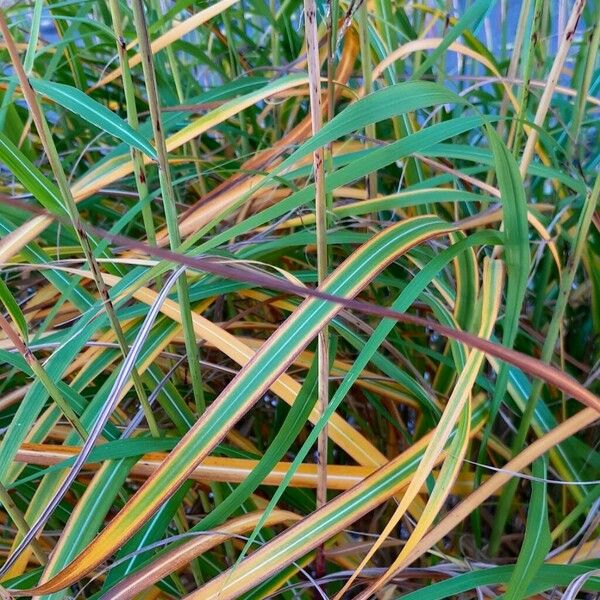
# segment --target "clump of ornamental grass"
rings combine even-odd
[[[600,592],[599,440],[600,237],[598,159],[598,5],[591,1],[480,0],[464,3],[315,0],[178,0],[0,2],[0,593],[1,597],[144,599],[375,598],[591,598]]]

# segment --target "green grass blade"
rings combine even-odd
[[[116,114],[75,87],[43,80],[30,78],[29,82],[35,91],[62,106],[88,122],[143,152],[151,158],[156,159],[156,151],[149,141]]]
[[[542,565],[546,556],[550,549],[551,543],[548,515],[547,488],[546,480],[547,476],[547,459],[541,458],[533,463],[533,475],[531,501],[530,508],[527,515],[527,521],[525,535],[516,565],[504,596],[504,600],[522,600],[528,596],[526,591]]]

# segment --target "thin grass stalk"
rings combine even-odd
[[[228,11],[223,11],[222,16],[229,54],[230,70],[230,78],[233,79],[241,74],[242,70],[238,54],[234,48],[234,32],[231,23],[231,19]],[[249,142],[250,134],[247,122],[246,111],[241,109],[238,114],[240,128],[242,133],[241,138],[241,151],[243,156],[248,156],[252,153]],[[244,17],[242,13],[241,18],[243,23]]]
[[[171,249],[175,250],[180,246],[181,241],[177,219],[176,205],[167,154],[163,131],[161,114],[152,56],[146,24],[142,0],[133,0],[134,18],[136,30],[138,37],[150,113],[157,154],[160,186],[167,228]],[[204,410],[205,404],[202,380],[199,361],[200,357],[193,329],[187,277],[183,273],[177,281],[177,291],[179,303],[183,312],[183,330],[185,341],[185,345],[192,382],[192,387],[197,410],[200,415]]]
[[[184,105],[186,102],[180,73],[172,44],[169,44],[165,49],[168,59],[170,70],[172,75],[179,104]],[[202,172],[198,150],[195,140],[191,140],[187,145],[194,160],[193,162],[201,193],[206,189]],[[152,0],[153,8],[157,15],[164,14],[167,10],[163,10],[161,0]],[[129,65],[122,62],[124,73],[126,68],[129,72]],[[198,350],[198,360],[200,358]],[[192,372],[192,378],[194,377]]]
[[[183,87],[181,75],[177,59],[172,44],[169,44],[166,48],[167,55],[170,69],[179,102],[182,106],[186,102]],[[188,145],[194,161],[194,166],[198,180],[201,193],[205,193],[206,188],[202,171],[200,164],[200,157],[195,140],[191,140]],[[167,9],[163,9],[161,0],[157,0],[154,8],[157,14],[164,14]]]
[[[329,120],[333,119],[335,115],[336,94],[335,81],[336,55],[339,15],[340,9],[339,4],[339,0],[328,0],[328,12],[326,24],[327,34],[327,55],[326,59],[327,77],[327,103],[326,118]],[[327,230],[333,226],[334,204],[333,190],[326,193],[326,224]],[[324,151],[326,174],[333,173],[333,145],[329,142]],[[327,258],[328,264],[331,264],[332,258],[332,249],[327,245]]]
[[[122,79],[125,95],[127,118],[128,123],[133,129],[137,129],[139,125],[136,104],[135,93],[127,56],[127,46],[124,36],[120,11],[118,0],[109,0],[109,4],[119,59],[122,71]],[[142,217],[147,240],[153,246],[156,242],[156,234],[151,204],[147,200],[149,194],[144,159],[141,151],[131,146],[131,157],[133,165],[136,188],[138,193],[139,201],[143,203],[142,210]],[[145,396],[141,399],[141,405],[151,434],[155,437],[160,437],[160,433],[150,404]]]
[[[521,147],[521,143],[524,131],[524,124],[527,117],[527,109],[529,102],[531,73],[534,61],[534,57],[536,49],[539,44],[539,35],[541,23],[541,18],[543,10],[543,0],[535,0],[533,21],[530,39],[526,46],[525,58],[521,75],[522,84],[518,100],[519,104],[519,111],[516,121],[511,129],[511,133],[514,132],[513,139],[508,141],[509,147],[512,146],[514,155],[517,156]]]
[[[36,0],[31,18],[29,37],[25,58],[23,62],[24,70],[27,75],[31,74],[35,57],[39,35],[43,5],[42,0]],[[5,125],[5,121],[9,106],[13,100],[13,96],[17,86],[16,80],[11,80],[5,92],[0,109],[0,131],[4,130]]]
[[[514,80],[516,77],[518,66],[522,58],[521,51],[525,34],[532,0],[524,0],[521,5],[517,29],[513,46],[513,50],[506,77],[510,80]],[[497,130],[498,135],[503,138],[506,123],[505,118],[510,104],[510,100],[508,95],[505,90],[502,101],[499,113],[500,119],[498,123]]]
[[[49,3],[49,11],[53,17],[53,23],[62,41],[66,61],[68,65],[76,85],[80,89],[85,89],[85,76],[78,60],[77,47],[73,41],[67,41],[69,27],[68,23],[64,20],[55,17],[61,13],[56,9],[53,10],[53,3]]]
[[[395,47],[398,43],[398,33],[393,26],[394,17],[392,4],[387,0],[376,0],[375,5],[375,10],[377,18],[377,22],[382,30],[381,32],[386,48],[389,50]],[[395,76],[398,71],[398,66],[394,64],[390,66],[390,67]]]
[[[367,95],[371,93],[372,89],[372,69],[368,25],[368,4],[366,0],[361,3],[358,13],[360,52],[364,94]],[[367,177],[367,197],[372,198],[377,196],[377,172],[371,172]],[[370,124],[365,127],[366,142],[365,140],[365,148],[373,147],[371,140],[376,139],[375,124]]]
[[[576,28],[584,8],[586,0],[576,0],[569,18],[554,61],[550,72],[547,79],[547,83],[540,99],[534,120],[534,124],[536,127],[531,129],[521,158],[520,167],[521,176],[525,178],[530,164],[534,154],[535,148],[539,135],[537,128],[542,126],[545,120],[552,98],[575,34]]]
[[[581,163],[581,156],[577,156],[577,149],[580,147],[578,142],[582,120],[585,113],[585,108],[589,91],[597,60],[598,50],[600,42],[600,18],[596,18],[594,27],[589,34],[586,57],[586,61],[582,84],[575,104],[573,118],[571,125],[571,132],[569,149],[571,160],[576,159]],[[579,153],[583,156],[583,151]]]
[[[169,66],[175,87],[178,99],[181,104],[185,104],[185,95],[183,89],[180,71],[178,67],[177,60],[172,45],[168,45],[166,50]],[[190,148],[194,150],[195,145],[190,141]],[[162,7],[157,6],[157,10]]]
[[[137,129],[139,125],[134,87],[128,61],[126,40],[125,40],[120,10],[118,0],[109,0],[109,4],[113,27],[117,43],[117,48],[122,74],[123,89],[125,94],[127,121],[132,128]],[[140,201],[143,202],[149,195],[145,165],[141,151],[132,146],[131,151],[136,187]],[[152,206],[148,203],[143,203],[142,214],[147,240],[153,246],[156,242],[156,234],[152,212]]]
[[[339,9],[339,0],[328,0],[327,35],[327,111],[328,119],[332,119],[335,113],[335,85],[334,81],[335,73],[335,57],[337,44]]]
[[[102,277],[99,265],[93,253],[90,240],[83,227],[76,204],[73,197],[50,131],[35,93],[28,80],[2,10],[0,8],[0,30],[5,39],[6,44],[14,68],[20,83],[23,95],[29,108],[31,117],[35,123],[41,142],[51,167],[65,205],[65,209],[75,230],[79,242],[92,272],[95,284],[120,347],[123,356],[127,356],[129,349],[119,320]],[[132,377],[137,395],[141,403],[147,402],[147,397],[139,374],[135,367],[132,372]]]
[[[169,65],[178,99],[181,105],[186,103],[179,70],[173,47],[170,43],[166,48]],[[200,159],[197,146],[193,139],[187,144],[194,159],[194,167],[202,190],[206,190],[200,165]],[[229,42],[230,62],[230,67],[233,75],[238,75],[241,71],[237,53],[233,51],[233,46]],[[215,505],[221,504],[223,495],[222,484],[214,482],[210,485]],[[230,24],[229,15],[226,10],[222,15],[226,29],[227,36],[231,41],[233,38],[233,32]],[[191,567],[198,586],[202,581],[200,566],[197,561],[193,561]],[[231,562],[235,562],[234,549],[231,541],[224,542],[226,554]],[[249,153],[248,135],[241,137],[245,155]],[[157,14],[161,14],[161,0],[153,0],[154,8]],[[187,531],[183,513],[179,518],[181,532]],[[245,131],[247,127],[243,110],[240,114],[240,121]],[[201,365],[200,357],[198,351],[198,361]]]
[[[394,16],[389,0],[377,0],[375,6],[377,22],[380,26],[388,55],[399,45],[400,39],[395,40],[398,36],[395,27],[393,26]],[[407,186],[420,182],[424,179],[420,162],[417,157],[408,156],[404,162],[403,173],[403,178]],[[404,114],[393,117],[392,122],[395,138],[399,139],[416,132],[410,120],[408,115]],[[388,78],[391,84],[398,83],[398,73],[402,73],[403,65],[403,59],[393,62],[387,66],[386,71],[392,73]],[[420,213],[431,212],[427,205],[423,208],[416,208]],[[416,53],[415,58],[415,70],[418,60],[422,53]]]
[[[31,350],[15,331],[5,317],[0,312],[0,328],[11,342],[27,363],[33,372],[34,376],[38,378],[48,393],[83,440],[87,439],[87,434],[78,417],[60,391],[55,383],[48,375],[45,370]]]
[[[278,68],[281,62],[280,55],[279,31],[276,25],[277,13],[277,0],[269,0],[269,8],[271,15],[272,22],[270,26],[271,40],[271,60],[273,67]],[[272,144],[276,143],[281,136],[280,117],[281,112],[279,106],[275,105],[272,109],[273,117],[273,131]],[[276,71],[274,71],[272,76],[276,76]]]
[[[2,483],[0,483],[0,503],[6,510],[6,511],[14,523],[21,536],[24,537],[29,533],[29,526],[23,514],[16,504],[13,501],[8,491]],[[34,555],[42,566],[46,564],[47,560],[46,554],[37,539],[33,539],[31,543],[31,548]]]
[[[315,0],[304,0],[304,9],[308,67],[311,122],[313,135],[319,132],[323,124],[318,32],[317,21],[317,8]],[[317,273],[319,286],[326,280],[328,270],[327,211],[325,188],[324,151],[322,147],[315,150],[313,154],[313,172],[315,185],[316,230],[317,244]],[[324,414],[327,409],[329,398],[329,347],[327,327],[323,327],[318,336],[318,404],[320,414]],[[319,471],[319,478],[316,495],[316,506],[318,510],[327,503],[328,430],[325,425],[318,438],[317,447]],[[315,567],[317,578],[325,574],[325,563],[324,550],[322,545],[317,552]]]
[[[540,359],[550,365],[553,356],[577,270],[586,245],[590,226],[600,194],[600,176],[597,176],[593,190],[586,200],[580,216],[568,263],[560,284],[559,291],[552,318],[547,330],[541,352]],[[496,555],[500,547],[501,537],[510,509],[518,481],[513,479],[506,487],[500,499],[490,539],[490,551]],[[535,408],[544,383],[541,379],[536,379],[534,383],[511,447],[511,451],[514,457],[523,448],[530,426]]]
[[[5,126],[5,122],[9,107],[13,101],[13,97],[17,86],[17,82],[15,80],[11,80],[8,85],[4,93],[0,107],[0,130],[4,130]]]

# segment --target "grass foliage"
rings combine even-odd
[[[591,598],[600,592],[600,459],[597,419],[600,411],[600,239],[598,151],[600,25],[597,0],[424,2],[389,0],[31,0],[0,3],[0,593],[3,597],[140,599],[327,598]]]

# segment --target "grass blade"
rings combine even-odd
[[[547,460],[540,458],[533,463],[533,475],[536,479],[532,483],[531,509],[528,514],[525,535],[516,565],[509,582],[504,598],[506,600],[519,600],[527,597],[526,591],[540,569],[551,546],[550,530],[548,521],[546,479],[547,475]]]
[[[77,88],[53,82],[30,78],[29,82],[34,90],[81,117],[88,122],[142,151],[152,159],[156,159],[156,151],[149,141],[122,119],[104,106],[91,98]]]

